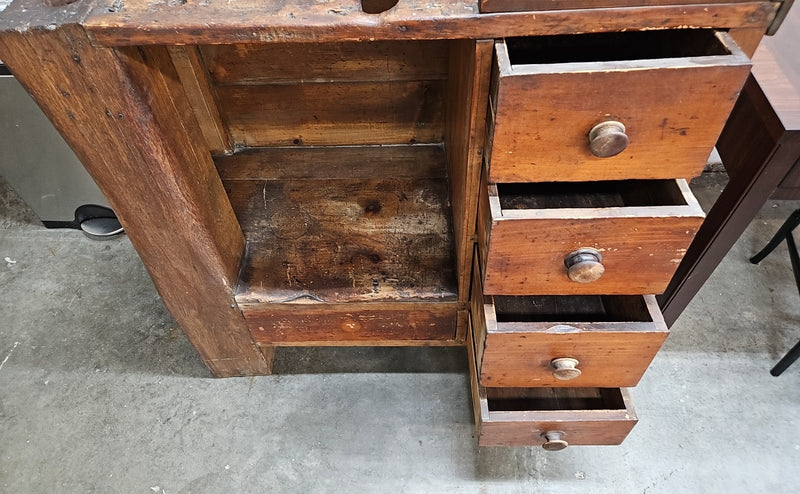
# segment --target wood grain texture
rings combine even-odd
[[[413,341],[454,340],[456,335],[457,303],[453,301],[437,303],[382,303],[316,304],[312,303],[248,305],[242,310],[251,329],[254,339],[258,344],[279,345],[285,344],[320,345],[355,343],[389,345],[396,342],[405,346]]]
[[[248,243],[236,298],[241,305],[266,302],[283,303],[295,300],[305,300],[329,303],[383,301],[457,301],[454,247],[446,180],[427,178],[366,178],[348,175],[342,178],[283,180],[223,180]],[[356,170],[365,166],[358,164],[363,156],[356,147],[326,149],[344,163],[353,163]],[[395,147],[380,148],[383,155],[368,165],[379,168],[383,161],[391,161]],[[277,161],[271,163],[276,169],[287,168],[293,163]],[[430,157],[429,148],[419,147],[421,157]],[[409,172],[414,169],[415,163],[409,162]],[[443,171],[444,162],[437,164]]]
[[[101,0],[85,24],[99,42],[108,45],[177,44],[210,44],[254,42],[295,42],[358,41],[400,39],[487,39],[508,36],[521,36],[605,31],[684,27],[758,27],[765,29],[774,15],[778,4],[767,2],[654,6],[623,8],[488,14],[479,14],[477,0],[454,0],[432,4],[426,0],[407,0],[379,16],[362,13],[358,0],[338,0],[320,3],[314,0],[294,0],[290,3],[280,0],[240,0],[234,3],[223,0],[191,0],[181,5],[165,1],[127,0],[121,8],[115,6],[114,0]]]
[[[740,28],[728,30],[728,33],[735,42],[748,57],[752,58],[764,35],[763,29],[757,28]]]
[[[479,372],[482,386],[503,387],[635,387],[669,333],[653,296],[644,296],[632,296],[641,307],[624,298],[595,296],[590,301],[583,297],[513,297],[519,314],[500,313],[509,302],[504,300],[502,305],[495,306],[495,300],[513,298],[485,296],[482,307],[484,318],[486,330],[477,329],[476,334],[486,333]],[[581,375],[571,380],[559,380],[553,376],[552,359],[564,357],[577,359]],[[547,303],[553,303],[568,307],[561,313],[547,313]],[[586,307],[597,305],[597,314],[580,314]],[[629,309],[615,312],[612,304],[631,305]],[[642,317],[642,310],[648,314]]]
[[[206,146],[213,154],[229,154],[232,150],[232,145],[216,104],[213,91],[197,48],[192,46],[171,46],[167,47],[181,82],[182,87],[190,104],[206,142]]]
[[[445,81],[321,83],[276,85],[237,85],[217,87],[219,109],[235,143],[250,147],[266,146],[436,143],[442,141],[444,130],[444,105]]]
[[[459,278],[458,283],[461,302],[466,302],[469,296],[470,276],[474,245],[475,224],[477,213],[477,192],[479,184],[485,134],[486,103],[488,96],[488,83],[491,65],[493,42],[489,40],[475,42],[469,40],[455,42],[452,46],[449,72],[447,112],[447,124],[445,128],[445,148],[447,152],[447,166],[453,215],[453,222]]]
[[[701,172],[749,71],[750,62],[728,37],[720,34],[732,50],[731,55],[653,60],[512,65],[513,59],[509,62],[509,47],[502,40],[496,45],[499,80],[497,90],[489,180],[493,182],[567,181],[693,177]],[[625,125],[629,143],[625,150],[613,157],[599,158],[590,153],[587,134],[596,124],[607,120],[619,121]]]
[[[479,0],[479,9],[483,13],[515,12],[561,10],[582,9],[652,6],[675,5],[677,0]],[[733,3],[737,1],[717,0],[679,0],[682,5],[700,4]]]
[[[116,51],[94,45],[80,26],[69,24],[44,29],[19,32],[6,30],[0,33],[0,53],[22,84],[28,89],[89,171],[114,208],[167,306],[214,376],[265,374],[271,368],[253,342],[242,316],[233,301],[233,290],[244,245],[243,236],[207,151],[197,147],[203,141],[188,103],[175,88],[178,79],[166,49]],[[35,21],[38,4],[20,0],[15,8],[28,6]]]
[[[396,42],[378,41],[374,42],[339,42],[312,44],[280,43],[257,44],[207,45],[200,48],[211,78],[217,85],[273,84],[325,82],[425,81],[446,79],[450,46],[449,41],[414,41]]]
[[[643,207],[622,207],[535,209],[501,209],[495,186],[489,186],[489,203],[481,202],[479,214],[489,229],[488,244],[480,244],[484,278],[483,291],[488,294],[525,295],[624,294],[662,293],[703,220],[702,211],[683,180],[677,180],[677,184],[684,197],[684,204]],[[606,273],[596,282],[583,284],[569,281],[564,264],[564,257],[578,248],[595,248],[602,253]]]
[[[638,421],[626,389],[568,388],[489,388],[479,387],[481,423],[479,441],[479,446],[539,446],[545,442],[542,435],[549,431],[561,431],[565,433],[564,439],[571,445],[620,445]],[[530,409],[498,411],[492,408],[507,400],[517,401],[516,405],[530,402]],[[553,403],[562,402],[565,407],[570,405],[570,401],[594,403],[594,408],[553,409]],[[543,410],[536,406],[537,402],[545,405]],[[530,400],[531,395],[538,397]],[[521,399],[515,400],[516,395]]]

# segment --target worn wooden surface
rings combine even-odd
[[[479,243],[484,269],[484,293],[513,295],[632,294],[662,293],[703,219],[703,212],[682,179],[676,183],[684,198],[683,205],[615,207],[575,207],[559,209],[501,209],[496,186],[489,185],[489,203],[481,202],[479,217],[488,233],[488,244]],[[605,273],[598,281],[582,284],[569,281],[564,264],[564,256],[582,247],[594,248],[602,253]]]
[[[571,445],[607,445],[620,444],[632,429],[638,420],[626,389],[546,388],[489,388],[479,387],[481,424],[480,429],[479,446],[521,446],[542,445],[545,440],[541,435],[549,431],[565,431],[565,440]]]
[[[480,367],[480,378],[482,386],[516,387],[555,387],[636,386],[638,382],[666,338],[668,333],[654,297],[650,295],[626,297],[573,297],[498,297],[486,296],[483,302],[484,319],[487,326]],[[570,380],[559,380],[554,377],[551,360],[562,357],[577,358],[582,375]]]
[[[474,245],[475,224],[478,198],[476,192],[480,178],[485,132],[486,105],[493,46],[493,42],[489,40],[476,41],[464,40],[453,43],[449,70],[447,118],[445,130],[445,149],[447,153],[447,166],[453,215],[453,223],[458,269],[459,302],[465,303],[469,298],[470,277]]]
[[[514,12],[560,10],[600,8],[627,7],[670,5],[675,5],[676,0],[479,0],[480,11],[485,13],[496,12]],[[680,3],[685,5],[698,4],[731,3],[735,3],[736,0],[729,2],[725,0],[681,0]]]
[[[295,0],[290,3],[280,0],[189,0],[184,3],[146,0],[127,0],[121,6],[113,0],[101,0],[85,24],[100,43],[112,45],[171,44],[207,44],[286,41],[295,42],[357,41],[398,39],[486,39],[507,36],[524,36],[531,35],[679,27],[767,27],[778,4],[766,2],[655,6],[643,7],[490,14],[479,14],[477,0],[448,0],[433,4],[426,0],[404,0],[392,9],[379,15],[361,13],[359,0],[337,0],[321,3],[314,0]]]
[[[304,179],[269,179],[233,180],[224,172],[223,180],[248,243],[236,299],[241,304],[268,302],[282,303],[303,298],[328,303],[364,301],[455,301],[457,297],[454,246],[442,152],[438,160],[439,178],[413,176],[418,161],[408,160],[405,175],[388,178],[370,178],[371,171],[393,160],[396,147],[365,148],[347,147],[321,150],[331,156],[323,159],[351,163],[347,176]],[[269,150],[271,159],[264,169],[296,171],[306,163],[311,171],[322,167],[308,160],[293,160],[298,149],[288,149],[282,159],[279,150]],[[420,146],[398,151],[405,152],[419,151],[418,159],[431,159],[431,146]],[[222,170],[234,157],[216,159]],[[431,164],[419,166],[424,173]]]
[[[575,62],[514,65],[514,51],[524,51],[523,47],[497,41],[497,53],[499,80],[493,100],[495,109],[492,149],[488,179],[493,182],[564,181],[693,177],[701,172],[749,71],[750,62],[726,36],[721,35],[733,53],[729,55],[703,56],[652,60],[631,60],[600,62]],[[629,143],[625,150],[613,157],[599,158],[591,153],[588,143],[589,129],[606,120],[620,121],[625,125]],[[676,44],[680,44],[681,36],[655,32],[645,34],[654,44],[661,38],[665,44],[677,36]]]
[[[214,92],[197,48],[192,46],[169,46],[168,49],[182,86],[196,118],[206,142],[206,146],[213,154],[226,154],[231,152],[233,147],[227,129],[222,120],[216,101]]]
[[[429,342],[453,342],[456,336],[457,306],[456,301],[417,303],[402,302],[394,303],[376,302],[337,304],[302,303],[293,304],[253,304],[243,307],[243,313],[257,343],[272,345],[411,345]]]
[[[108,198],[150,274],[165,303],[211,371],[218,376],[263,374],[270,372],[270,366],[253,343],[242,316],[232,300],[244,239],[207,151],[198,146],[203,140],[187,102],[174,87],[178,80],[166,49],[116,51],[94,45],[80,26],[69,24],[70,19],[58,18],[67,25],[24,32],[0,31],[0,54],[18,79],[31,93],[73,149]],[[34,11],[39,3],[23,0],[9,8],[18,10],[26,5]],[[190,117],[179,123],[175,121],[176,114]]]

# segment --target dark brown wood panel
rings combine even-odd
[[[244,308],[243,312],[256,342],[260,344],[276,345],[349,344],[370,344],[389,345],[393,343],[405,345],[415,341],[455,340],[457,317],[457,302],[407,303],[388,303],[374,302],[339,304],[275,304],[251,305]]]
[[[696,57],[683,57],[684,49],[676,49],[677,57],[658,60],[623,60],[614,62],[514,63],[514,57],[524,60],[534,48],[527,46],[527,40],[517,43],[498,42],[496,46],[499,78],[497,89],[489,178],[491,182],[567,181],[693,177],[701,172],[749,71],[750,61],[724,33],[719,33],[720,41],[709,32],[705,41],[721,51],[727,46],[732,54],[705,56],[700,46]],[[600,158],[590,151],[588,133],[595,125],[608,120],[623,122],[629,141],[627,147],[616,156]],[[658,31],[645,33],[625,33],[633,42],[643,35],[648,38],[647,44],[694,42],[701,37],[679,32]],[[537,38],[546,46],[552,42],[545,38]],[[574,43],[573,38],[564,38],[565,44]]]
[[[698,27],[758,27],[766,29],[779,4],[768,2],[654,6],[601,9],[488,14],[479,14],[477,0],[453,0],[432,4],[426,0],[405,0],[379,16],[362,13],[359,0],[343,0],[321,3],[315,0],[295,0],[288,4],[283,0],[213,0],[197,2],[155,4],[149,0],[127,0],[122,9],[116,7],[115,0],[101,0],[85,23],[99,42],[110,45],[254,43],[287,41],[292,42],[356,41],[399,39],[487,39],[505,36],[520,36],[610,31],[693,26]]]
[[[479,184],[485,135],[486,102],[488,97],[488,85],[494,41],[488,40],[477,41],[463,40],[454,43],[450,60],[446,136],[447,165],[453,214],[454,235],[456,242],[456,255],[458,264],[460,301],[466,302],[469,296],[470,276],[474,245],[474,239],[478,197],[476,193]]]
[[[223,85],[242,84],[282,84],[304,82],[422,81],[446,79],[448,69],[449,41],[418,41],[396,42],[381,41],[308,44],[285,43],[219,45],[202,45],[201,50],[209,73],[215,84]]]
[[[284,85],[236,86],[217,86],[220,111],[229,128],[234,142],[248,147],[267,146],[384,144],[433,143],[442,142],[444,131],[444,107],[445,81],[413,81],[409,82],[323,83]]]
[[[689,5],[694,4],[735,3],[735,0],[619,0],[479,0],[479,8],[482,13],[536,11],[607,8],[622,7],[659,6],[681,4]],[[748,0],[738,0],[743,2]]]
[[[560,209],[502,209],[496,186],[489,185],[489,204],[481,202],[479,214],[489,229],[488,244],[479,243],[484,269],[484,293],[514,295],[636,294],[663,292],[703,220],[703,212],[683,180],[674,181],[685,198],[683,204],[654,206],[610,207],[575,207]],[[577,283],[569,280],[564,263],[564,256],[580,248],[593,248],[602,253],[605,272],[599,280],[589,283]],[[635,180],[627,186],[635,187]]]
[[[175,86],[179,80],[166,49],[116,51],[96,46],[76,23],[80,20],[80,8],[69,10],[75,14],[39,18],[41,3],[24,0],[13,4],[10,18],[4,13],[4,22],[11,22],[27,17],[29,30],[0,32],[0,54],[22,84],[28,89],[79,157],[114,208],[169,310],[215,376],[265,374],[271,367],[252,340],[244,320],[233,301],[233,289],[245,241],[209,155],[188,103]],[[41,20],[43,29],[32,29]],[[176,123],[176,115],[187,117]]]
[[[286,303],[295,300],[308,300],[328,303],[382,301],[455,301],[457,297],[454,246],[446,179],[418,178],[356,178],[349,176],[339,179],[265,180],[223,180],[248,244],[236,299],[242,305],[265,302]],[[358,163],[362,156],[355,147],[328,149],[344,162]],[[377,168],[385,161],[391,161],[395,147],[383,147],[383,157],[370,164]],[[429,157],[428,148],[420,147],[420,157]],[[288,167],[290,163],[273,163],[276,168]],[[444,162],[437,164],[443,171]]]

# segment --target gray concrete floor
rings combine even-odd
[[[773,202],[765,207],[680,320],[633,395],[640,421],[622,447],[576,447],[552,454],[537,448],[477,448],[474,434],[465,354],[461,348],[415,349],[287,349],[278,353],[275,376],[213,380],[164,308],[127,237],[98,243],[75,231],[46,230],[4,182],[0,181],[0,493],[78,493],[445,492],[512,493],[519,492],[724,493],[796,492],[800,453],[800,362],[778,379],[767,374],[772,364],[800,338],[800,299],[793,283],[785,246],[756,267],[747,262],[799,203]],[[693,186],[702,202],[709,203],[721,189],[720,174],[707,174]]]

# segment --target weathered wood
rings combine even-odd
[[[398,82],[370,82],[216,86],[219,109],[230,130],[233,142],[246,146],[336,145],[430,143],[441,143],[444,133],[444,105],[445,81],[402,81]]]
[[[488,96],[488,83],[491,65],[493,42],[488,40],[453,42],[450,59],[448,90],[447,123],[445,127],[445,148],[447,152],[447,166],[453,215],[453,223],[458,269],[459,302],[466,303],[469,297],[470,276],[474,245],[474,231],[477,212],[477,190],[480,177],[485,130],[486,103]],[[467,327],[460,327],[462,337]]]
[[[512,387],[606,387],[619,386],[628,387],[636,385],[666,338],[668,333],[654,297],[649,296],[611,296],[515,297],[485,296],[481,309],[485,313],[482,318],[487,326],[485,330],[478,328],[476,334],[485,334],[485,341],[476,344],[483,347],[482,358],[479,362],[480,381],[483,386]],[[581,375],[571,380],[560,380],[554,376],[551,360],[564,357],[576,358]]]
[[[602,8],[676,5],[676,0],[479,0],[479,8],[482,13],[539,11]],[[681,0],[680,3],[685,5],[698,4],[734,3],[738,0]],[[739,0],[743,2],[748,0]]]
[[[269,302],[280,303],[303,299],[328,303],[382,301],[457,301],[454,246],[448,201],[446,178],[366,178],[349,174],[342,178],[287,180],[223,180],[248,243],[236,298],[240,304]],[[364,156],[357,147],[329,148],[324,151],[345,163],[353,163],[353,170],[368,170],[367,166],[358,163]],[[377,168],[392,160],[396,146],[370,149],[383,155],[367,165]],[[276,169],[289,169],[292,163],[278,160],[270,164]],[[429,146],[415,147],[421,158],[430,158]],[[415,170],[415,163],[409,160],[407,176]],[[444,171],[444,164],[441,160],[437,165]],[[222,163],[234,157],[217,159]]]
[[[495,110],[489,177],[490,182],[567,181],[693,177],[701,172],[749,71],[750,62],[726,34],[707,32],[688,35],[673,30],[563,38],[556,41],[546,37],[514,42],[498,41],[496,47],[499,79],[493,99]],[[596,124],[608,120],[619,121],[625,126],[629,141],[625,150],[613,157],[598,158],[590,151],[588,133]],[[624,46],[630,45],[630,51],[605,49],[602,42],[610,38]],[[585,57],[591,60],[594,52],[587,52],[593,44],[601,62],[583,61]],[[696,53],[682,45],[696,46]],[[651,49],[640,46],[659,45]]]
[[[232,147],[227,130],[223,123],[213,95],[213,90],[210,84],[197,48],[192,46],[168,46],[168,50],[185,92],[207,144],[208,149],[214,154],[226,154],[232,152]]]
[[[255,341],[260,344],[279,345],[285,344],[318,345],[353,343],[390,345],[395,340],[406,346],[412,341],[455,340],[457,317],[457,302],[444,302],[410,303],[406,302],[388,303],[375,302],[336,304],[305,303],[291,304],[254,304],[243,307],[243,313],[250,327]]]
[[[759,28],[739,28],[737,29],[731,29],[728,33],[735,42],[748,57],[752,58],[764,35],[763,29]]]
[[[0,33],[0,54],[21,83],[26,87],[77,154],[112,205],[149,272],[166,305],[214,375],[221,376],[262,374],[270,372],[270,366],[253,342],[232,296],[244,243],[242,235],[210,157],[198,144],[203,141],[188,103],[174,88],[178,78],[165,49],[115,51],[94,45],[80,26],[71,23],[81,21],[77,13],[75,18],[56,17],[58,24],[45,28],[52,20],[37,28],[35,24],[22,31],[7,30]],[[35,21],[39,5],[35,1],[22,0],[13,4],[15,21],[19,19],[26,5]]]
[[[121,8],[115,6],[114,0],[101,0],[85,24],[99,42],[110,45],[256,43],[285,41],[290,42],[359,41],[398,39],[487,39],[501,37],[629,30],[698,27],[750,27],[766,29],[777,9],[778,3],[762,2],[662,6],[491,14],[479,14],[477,0],[451,0],[433,5],[428,0],[405,0],[389,11],[376,16],[360,12],[359,0],[342,0],[321,3],[314,0],[295,0],[289,4],[282,0],[213,0],[180,4],[167,2],[155,4],[149,0],[127,0]]]
[[[683,201],[670,204],[649,206],[595,207],[590,203],[584,206],[550,209],[504,209],[497,191],[503,188],[489,185],[488,204],[481,201],[479,217],[483,216],[484,229],[489,229],[488,242],[479,244],[484,274],[483,293],[515,295],[635,294],[662,293],[705,216],[683,180],[663,182],[664,186],[678,187]],[[563,259],[569,253],[586,247],[602,252],[605,274],[593,283],[577,283],[568,279]],[[628,186],[635,188],[635,181]]]
[[[571,445],[609,445],[620,444],[634,427],[638,420],[626,389],[544,388],[485,388],[479,386],[480,409],[475,412],[480,414],[480,427],[479,446],[521,446],[542,445],[545,441],[543,434],[552,431],[561,431],[565,433],[564,439]]]
[[[224,85],[241,84],[274,84],[324,82],[426,81],[447,79],[448,73],[448,53],[450,49],[450,41],[417,41],[395,42],[380,41],[376,42],[348,42],[309,44],[285,43],[217,45],[207,45],[200,48],[214,84]]]

